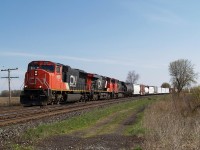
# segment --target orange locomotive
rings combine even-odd
[[[85,101],[90,100],[107,99],[111,98],[124,97],[125,95],[126,87],[125,83],[115,79],[85,72],[84,70],[74,69],[69,66],[58,63],[56,63],[49,61],[33,61],[29,63],[27,71],[25,75],[24,85],[24,89],[20,96],[20,100],[21,104],[26,105],[43,105],[68,102],[69,101],[77,101],[81,100]]]

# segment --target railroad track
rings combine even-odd
[[[50,105],[43,108],[37,107],[24,107],[26,108],[20,107],[18,110],[17,108],[13,110],[5,110],[0,112],[0,127],[5,126],[21,123],[27,122],[28,121],[35,120],[51,116],[55,116],[57,115],[64,114],[76,111],[79,111],[92,108],[99,107],[116,103],[127,101],[131,99],[137,99],[133,97],[131,98],[126,98],[107,100],[97,101],[93,101],[85,103],[76,103],[69,105]],[[138,100],[141,97],[137,97]]]

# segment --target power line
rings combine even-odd
[[[8,76],[6,77],[0,77],[3,78],[7,78],[8,80],[9,94],[9,107],[11,103],[11,94],[10,81],[12,78],[20,78],[18,77],[11,77],[10,74],[11,70],[18,70],[18,68],[12,68],[14,69],[8,68],[10,69],[3,69],[0,71],[7,71],[8,72]]]

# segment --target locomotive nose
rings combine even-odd
[[[27,87],[37,89],[46,88],[47,76],[48,78],[48,72],[47,74],[44,70],[38,69],[34,69],[36,70],[32,70],[28,72],[27,77],[28,83],[26,85]]]

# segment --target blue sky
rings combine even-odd
[[[119,79],[125,81],[128,71],[134,70],[141,75],[138,83],[160,86],[164,82],[169,82],[170,78],[168,70],[168,66],[170,62],[178,59],[189,59],[195,66],[195,71],[200,73],[200,63],[199,58],[200,50],[200,17],[200,1],[194,0],[190,1],[184,0],[28,0],[0,0],[0,69],[13,68],[18,67],[19,70],[10,72],[12,76],[18,76],[21,78],[12,80],[12,89],[20,89],[23,84],[24,76],[28,63],[33,60],[49,60],[67,65],[87,71]],[[0,79],[0,90],[8,88],[6,79]],[[7,76],[6,72],[0,72],[0,76]]]

